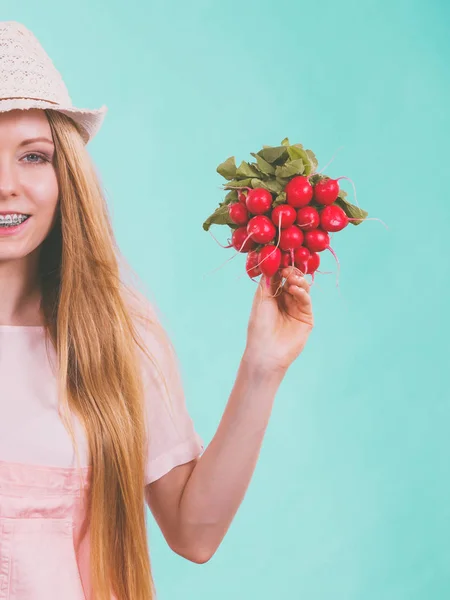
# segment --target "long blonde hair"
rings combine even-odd
[[[47,114],[55,145],[55,166],[59,184],[59,211],[54,228],[41,247],[40,268],[42,291],[42,306],[48,334],[57,351],[61,400],[80,420],[86,432],[90,457],[91,477],[88,506],[91,548],[91,577],[95,600],[110,600],[112,593],[120,600],[150,600],[155,597],[146,535],[144,479],[146,437],[143,400],[143,387],[137,352],[140,341],[133,317],[124,296],[116,246],[106,203],[97,174],[75,122],[60,113],[48,109]]]

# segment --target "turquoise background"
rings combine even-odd
[[[360,204],[389,225],[388,231],[377,220],[347,229],[332,240],[342,264],[339,292],[333,275],[321,275],[312,293],[317,324],[306,350],[289,372],[278,395],[256,473],[240,511],[215,558],[200,567],[170,552],[153,522],[150,531],[154,571],[160,600],[237,600],[283,598],[315,600],[447,600],[450,596],[449,407],[448,228],[450,220],[448,178],[450,9],[447,1],[343,1],[211,2],[204,0],[101,2],[83,0],[73,3],[2,0],[2,19],[20,21],[33,30],[62,72],[76,105],[110,107],[104,128],[90,147],[107,191],[119,244],[162,308],[182,362],[189,409],[206,444],[213,437],[231,388],[245,342],[246,326],[254,288],[245,275],[242,256],[213,274],[209,273],[231,256],[202,231],[201,223],[223,197],[215,167],[233,153],[241,161],[265,144],[277,145],[285,135],[313,149],[323,167],[342,146],[327,174],[354,178]],[[331,255],[325,257],[325,270],[335,269]],[[224,241],[227,233],[218,227],[213,232]]]

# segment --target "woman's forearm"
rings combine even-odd
[[[253,360],[244,354],[233,389],[216,433],[193,470],[184,490],[179,507],[179,526],[182,533],[183,545],[194,549],[197,555],[204,556],[206,560],[213,555],[226,533],[243,499],[256,466],[263,439],[269,420],[275,396],[285,373],[281,370],[269,370],[257,367]]]

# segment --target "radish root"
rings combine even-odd
[[[331,247],[332,246],[328,246],[328,248],[327,248],[332,254],[336,261],[337,265],[337,271],[336,286],[339,287],[339,283],[340,267],[340,263],[338,258],[335,252]]]
[[[383,224],[384,227],[388,230],[389,230],[389,228],[387,224],[385,222],[378,218],[371,217],[369,218],[370,217],[363,219],[352,218],[348,218],[348,221],[351,222],[356,221],[360,222],[371,221],[378,221]]]
[[[357,198],[356,187],[353,181],[353,180],[348,177],[344,176],[343,176],[336,178],[336,181],[339,181],[340,179],[344,179],[350,182],[353,188],[355,203],[358,208],[360,208]]]
[[[342,146],[338,148],[335,153],[331,159],[321,170],[316,173],[312,173],[309,177],[313,176],[315,174],[322,174],[328,166],[330,166],[335,159],[340,150],[341,150],[345,147],[343,146]]]
[[[209,233],[216,243],[221,247],[227,249],[233,246],[231,245],[233,244],[229,244],[228,246],[225,246],[219,242],[217,238],[212,234],[211,230],[208,230]]]

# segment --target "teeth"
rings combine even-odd
[[[0,226],[3,227],[7,227],[21,224],[23,222],[28,218],[28,216],[23,214],[17,214],[13,213],[15,214],[1,215],[0,216]]]

